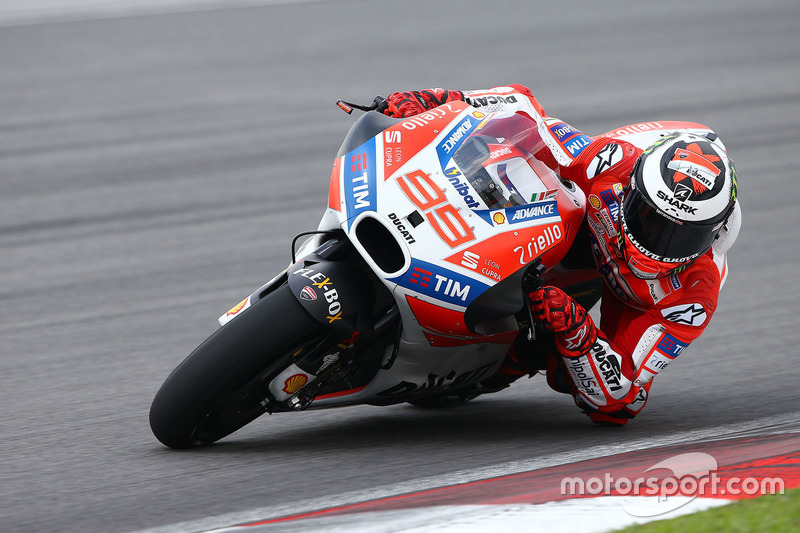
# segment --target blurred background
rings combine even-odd
[[[6,530],[127,531],[371,487],[604,443],[616,443],[797,412],[798,285],[794,275],[798,244],[797,146],[800,139],[800,6],[795,0],[730,0],[651,2],[416,0],[239,1],[0,0],[0,282],[0,528]],[[212,448],[188,453],[172,453],[154,440],[146,420],[151,399],[170,371],[216,327],[216,318],[287,265],[292,235],[315,228],[325,206],[332,160],[353,119],[333,105],[337,98],[369,103],[375,95],[420,88],[478,89],[513,83],[528,85],[548,112],[592,136],[632,122],[689,119],[715,128],[737,165],[745,225],[729,257],[731,272],[716,316],[702,338],[656,383],[647,410],[624,430],[611,433],[593,428],[567,397],[550,392],[542,379],[526,380],[503,392],[451,411],[419,411],[409,406],[353,408],[264,418]]]

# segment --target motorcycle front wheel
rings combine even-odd
[[[265,403],[269,395],[267,388],[269,381],[291,362],[294,353],[311,342],[318,342],[325,334],[323,327],[307,313],[291,293],[288,285],[284,284],[256,302],[233,320],[215,332],[186,358],[169,376],[155,396],[151,406],[149,420],[152,431],[159,441],[170,448],[187,448],[210,444],[236,431],[266,412]]]

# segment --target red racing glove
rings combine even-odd
[[[464,97],[461,91],[447,90],[437,88],[420,91],[394,92],[386,98],[388,108],[382,112],[386,115],[397,118],[404,118],[413,116],[421,113],[450,101],[463,100]]]
[[[567,357],[576,357],[583,354],[587,354],[597,338],[597,330],[593,321],[585,309],[559,288],[548,286],[532,292],[528,295],[532,317],[535,322],[543,324],[546,329],[555,333],[556,342],[560,352]]]

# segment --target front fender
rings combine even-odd
[[[323,260],[317,261],[304,261],[292,266],[288,272],[288,282],[291,292],[311,317],[328,328],[333,332],[345,338],[352,336],[354,332],[364,333],[364,328],[371,328],[369,321],[374,301],[374,292],[371,284],[364,274],[357,266],[344,262]]]

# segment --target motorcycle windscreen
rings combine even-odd
[[[534,121],[520,114],[499,114],[474,131],[454,153],[453,160],[490,210],[521,205],[554,197],[556,193],[554,187],[556,175],[546,162],[552,161],[552,156],[541,137]],[[544,182],[550,183],[549,188]]]

